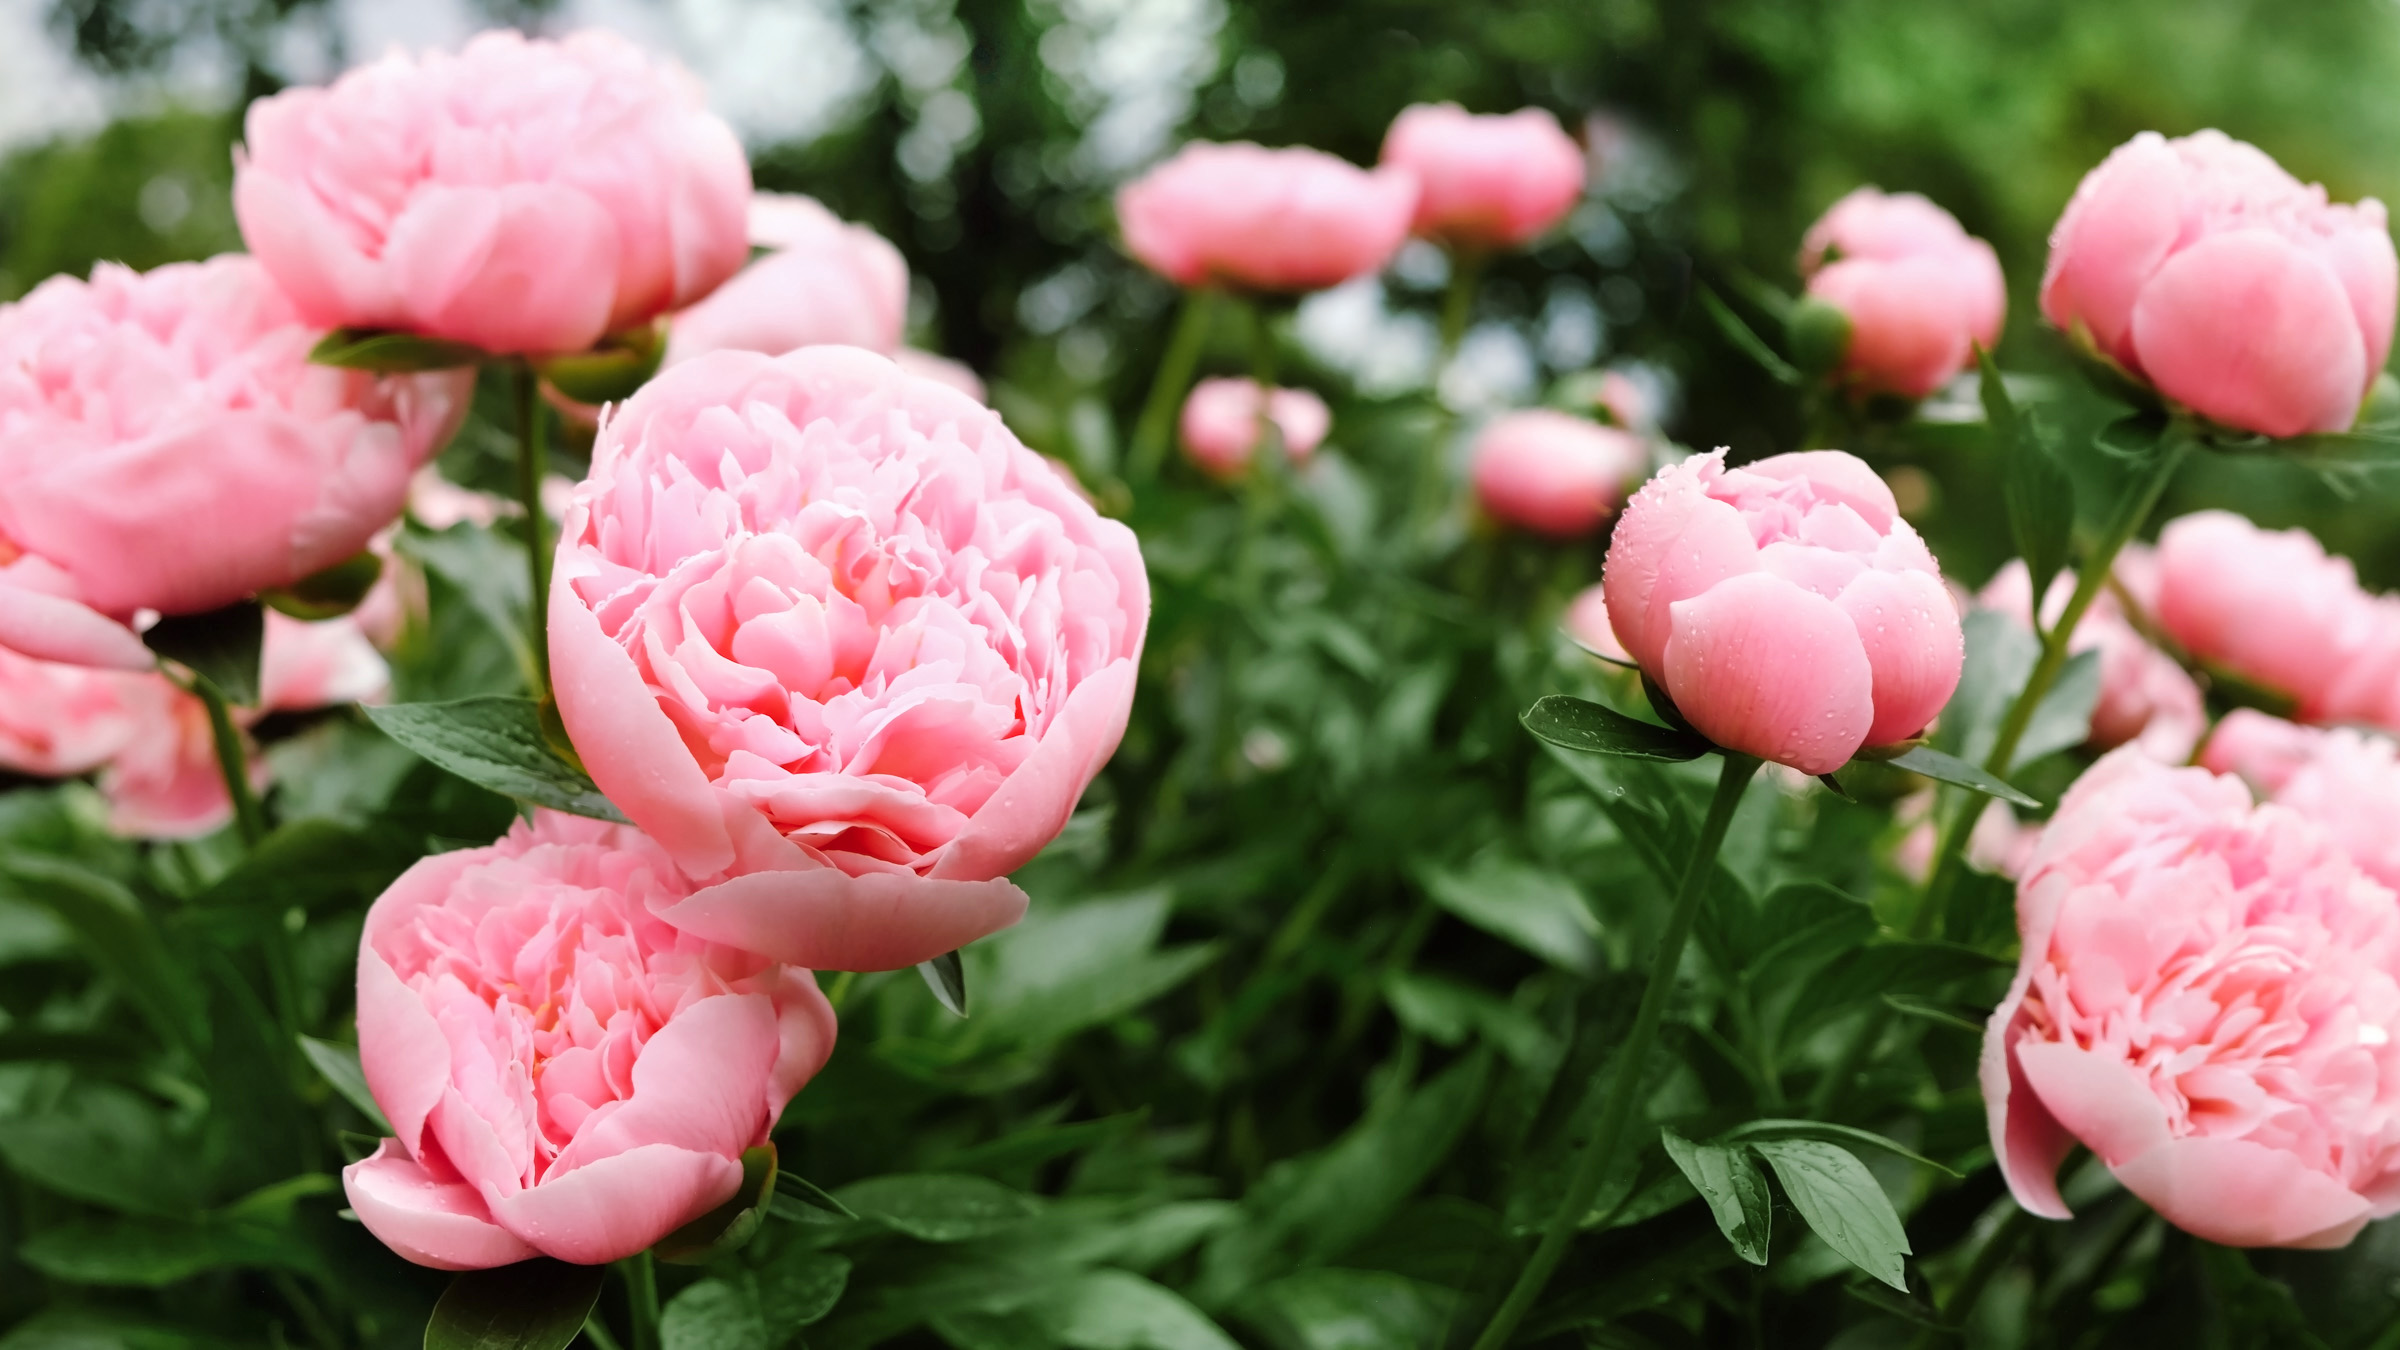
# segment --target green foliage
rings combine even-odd
[[[530,699],[484,696],[438,704],[397,704],[367,708],[367,715],[378,729],[440,767],[482,787],[537,806],[623,823],[625,818],[592,783],[561,735],[549,727],[556,715]]]

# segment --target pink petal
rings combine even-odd
[[[39,659],[118,670],[149,670],[157,664],[155,656],[129,628],[79,602],[15,586],[0,577],[0,645],[20,654]]]
[[[1005,875],[1023,865],[1059,834],[1082,793],[1122,740],[1130,713],[1137,673],[1134,660],[1120,657],[1078,684],[1032,753],[1008,777],[948,845],[928,875],[937,880],[981,881]]]
[[[2306,1166],[2294,1154],[2241,1139],[2190,1137],[2167,1142],[2111,1166],[2119,1181],[2174,1225],[2205,1240],[2236,1247],[2336,1248],[2346,1245],[2372,1216],[2368,1201],[2328,1175]]]
[[[1852,758],[1874,720],[1873,675],[1852,620],[1834,603],[1765,572],[1734,576],[1671,608],[1671,634],[1666,643],[1663,684],[1691,725],[1718,744],[1815,774],[1831,772]]]
[[[904,968],[957,949],[1021,920],[1028,901],[1023,891],[1004,879],[977,881],[935,880],[902,873],[868,873],[853,877],[829,866],[803,871],[758,872],[726,880],[656,912],[660,918],[691,935],[810,969],[873,971]]]
[[[561,1175],[554,1172],[540,1184],[492,1203],[491,1214],[504,1229],[544,1254],[575,1264],[600,1264],[630,1256],[730,1198],[741,1186],[742,1166],[732,1158],[655,1143],[639,1146]]]
[[[250,170],[244,152],[237,147],[233,206],[245,243],[292,302],[301,317],[320,329],[350,324],[372,327],[395,326],[403,322],[404,314],[381,263],[355,250],[315,194],[297,190],[287,178]],[[270,99],[252,104],[250,137],[256,142],[260,117],[278,112]]]
[[[2347,429],[2355,419],[2369,378],[2365,344],[2349,301],[2329,266],[2271,230],[2249,229],[2211,236],[2176,254],[2156,271],[2134,309],[2132,331],[2142,368],[2163,395],[2220,422],[2276,436]]]
[[[384,258],[417,329],[496,352],[575,352],[589,348],[605,333],[614,307],[619,243],[618,225],[599,204],[580,191],[557,184],[516,183],[497,188],[421,187],[392,227]]]
[[[2156,133],[2144,133],[2115,151],[2083,180],[2056,228],[2041,294],[2041,309],[2050,322],[2067,332],[2083,325],[2102,352],[2130,366],[2133,311],[2142,289],[2172,248],[2182,225],[2185,171],[2175,152]]]
[[[1948,701],[1959,680],[1964,658],[1963,633],[1954,605],[1937,577],[1926,572],[1865,572],[1842,591],[1836,603],[1851,618],[1873,674],[1874,720],[1866,735],[1867,745],[1883,745],[1903,740],[1924,729]]]
[[[2038,1216],[2053,1219],[2070,1219],[2071,1213],[2057,1189],[2056,1172],[2076,1143],[2032,1090],[2013,1054],[2025,1028],[2018,1020],[2030,981],[2030,970],[2021,969],[2008,993],[1989,1020],[1979,1065],[1979,1076],[1993,1148],[2004,1178],[2021,1207]]]
[[[700,1000],[676,1013],[643,1046],[632,1070],[633,1092],[612,1114],[579,1132],[552,1164],[550,1179],[645,1145],[657,1144],[732,1157],[763,1139],[768,1121],[757,1085],[766,1080],[780,1053],[780,1034],[773,1003],[763,994],[722,994]]]
[[[540,1253],[493,1222],[483,1200],[473,1187],[455,1179],[439,1179],[409,1156],[395,1139],[385,1139],[374,1154],[343,1169],[343,1184],[348,1203],[371,1233],[408,1261],[442,1270],[474,1270],[515,1263]]]
[[[2015,1060],[2023,1077],[2059,1124],[2112,1166],[2164,1145],[2170,1137],[2165,1109],[2138,1074],[2120,1056],[2098,1053],[2070,1044],[2045,1041],[2022,1041],[2015,1046]]]

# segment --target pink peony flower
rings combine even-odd
[[[2238,774],[2262,799],[2276,802],[2323,826],[2361,869],[2386,885],[2400,889],[2400,749],[2389,738],[2346,728],[2314,728],[2292,724],[2253,710],[2237,709],[2220,722],[2200,760],[2214,772]]]
[[[314,622],[304,621],[268,610],[260,666],[260,711],[299,711],[345,704],[377,701],[389,687],[391,671],[358,619],[349,615]]]
[[[898,250],[872,230],[844,222],[811,198],[777,195],[763,211],[753,205],[753,238],[764,232],[773,250],[674,318],[663,363],[671,365],[712,350],[743,350],[778,355],[802,346],[829,343],[859,346],[889,354],[899,347],[906,327],[910,272]]]
[[[1529,108],[1505,115],[1471,115],[1454,103],[1412,105],[1391,124],[1382,148],[1381,163],[1413,171],[1421,186],[1413,221],[1414,232],[1458,247],[1519,248],[1561,221],[1582,196],[1586,173],[1583,151],[1548,111]]]
[[[664,850],[636,830],[540,810],[493,845],[425,857],[393,883],[368,913],[358,956],[358,1028],[364,1077],[397,1136],[342,1173],[348,1201],[369,1230],[408,1260],[442,1269],[478,1269],[545,1255],[582,1265],[629,1257],[732,1197],[742,1180],[741,1153],[764,1142],[784,1105],[826,1061],[836,1040],[835,1016],[810,974],[682,934],[653,913],[691,890]]]
[[[122,680],[120,697],[131,722],[124,742],[101,771],[96,784],[108,806],[110,830],[126,837],[157,840],[184,840],[204,837],[226,827],[235,813],[217,758],[207,710],[202,701],[159,675],[94,670],[91,674]],[[269,767],[237,726],[248,749],[247,766],[253,791],[264,791],[269,781]]]
[[[37,777],[72,777],[96,770],[118,754],[133,736],[137,724],[128,685],[161,677],[36,660],[0,647],[0,770]]]
[[[2162,627],[2194,657],[2294,699],[2299,720],[2315,722],[2357,721],[2400,728],[2400,599],[2371,595],[2360,588],[2349,560],[2329,556],[2306,530],[2266,531],[2229,512],[2204,510],[2168,523],[2159,542],[2157,616]]]
[[[1996,255],[1987,242],[1968,235],[1948,212],[1917,193],[1890,194],[1862,186],[1835,203],[1806,234],[1799,263],[1808,295],[1839,310],[1850,322],[1850,336],[1840,369],[1843,379],[1859,389],[1922,399],[1973,363],[1973,347],[1997,344],[2005,313],[2007,291]]]
[[[1577,594],[1562,615],[1561,626],[1576,642],[1608,659],[1629,665],[1635,663],[1615,636],[1608,610],[1604,583],[1594,583]]]
[[[2179,1228],[2227,1246],[2340,1247],[2371,1219],[2400,1209],[2400,901],[2360,870],[2320,827],[2281,805],[2254,806],[2240,782],[2198,769],[2168,768],[2127,747],[2102,759],[2065,795],[2017,891],[2023,954],[2017,978],[1989,1023],[1981,1073],[1993,1145],[2017,1202],[2038,1216],[2068,1218],[2054,1173],[2076,1141],[2088,1145],[2125,1186]]]
[[[1388,166],[1370,171],[1313,149],[1194,143],[1118,192],[1117,209],[1126,248],[1141,263],[1181,286],[1217,283],[1270,291],[1301,291],[1325,288],[1381,270],[1407,239],[1418,195],[1417,179],[1409,171]]]
[[[2072,653],[2099,650],[2101,692],[2092,712],[2088,744],[2103,751],[2132,741],[2160,762],[2181,763],[2189,758],[2208,725],[2201,689],[2174,659],[2151,644],[2128,620],[2113,591],[2103,590],[2078,624],[2068,643]],[[2032,624],[2030,577],[2022,560],[2012,560],[1993,577],[1977,599],[1982,606],[2002,611],[2030,629]],[[2077,581],[2071,572],[2056,576],[2043,600],[2043,622],[2047,627],[2063,612]],[[2147,571],[2146,551],[2133,544],[2120,554],[2116,569],[2120,574]]]
[[[1619,506],[1627,486],[1641,475],[1649,463],[1649,449],[1637,436],[1566,413],[1536,408],[1507,413],[1491,420],[1475,438],[1471,475],[1475,493],[1483,508],[1498,520],[1561,538],[1589,534]]]
[[[608,33],[588,31],[554,43],[501,30],[480,34],[457,53],[393,54],[344,74],[329,87],[291,90],[251,103],[236,160],[234,205],[246,242],[312,325],[408,330],[501,353],[565,353],[591,348],[602,336],[694,302],[739,270],[747,255],[748,167],[739,143],[688,75]]]
[[[575,490],[561,535],[549,619],[557,703],[595,782],[706,888],[666,914],[693,934],[819,968],[887,969],[928,959],[1016,921],[1026,897],[1004,878],[1054,837],[1125,728],[1149,609],[1147,581],[1133,534],[1098,514],[983,406],[859,349],[818,346],[777,358],[719,352],[668,371],[625,403],[600,430],[590,477]]]
[[[2198,763],[2215,773],[2239,775],[2263,798],[2272,798],[2315,753],[2326,734],[2322,729],[2295,724],[2252,709],[2236,708],[2217,723],[2200,754]]]
[[[1220,479],[1236,479],[1247,471],[1260,439],[1262,417],[1273,421],[1286,454],[1295,462],[1305,462],[1325,437],[1331,426],[1331,413],[1324,401],[1310,390],[1276,388],[1267,393],[1262,401],[1259,384],[1247,378],[1213,378],[1200,381],[1188,396],[1180,415],[1180,438],[1184,449],[1203,470]]]
[[[148,668],[152,658],[125,622],[143,608],[173,614],[208,610],[308,575],[353,555],[399,513],[411,472],[446,439],[464,412],[472,377],[465,373],[381,379],[307,363],[315,338],[254,261],[232,254],[204,263],[167,265],[145,275],[101,263],[89,282],[55,277],[0,311],[0,645],[34,657],[127,669]]]
[[[2047,319],[2167,398],[2221,423],[2275,437],[2349,428],[2390,349],[2400,274],[2382,203],[2330,204],[2322,186],[2304,186],[2256,148],[2211,130],[2170,141],[2147,131],[2119,148],[2085,177],[2055,229],[2040,301]]]
[[[1929,549],[1899,514],[1889,489],[1864,462],[1839,450],[1784,454],[1728,470],[1721,450],[1666,467],[1637,493],[1616,524],[1604,568],[1609,610],[1618,639],[1694,727],[1719,745],[1817,775],[1837,769],[1863,747],[1896,743],[1918,734],[1948,700],[1963,667],[1964,647],[1959,618]]]

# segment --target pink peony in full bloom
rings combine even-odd
[[[0,645],[39,658],[128,669],[150,667],[151,656],[126,624],[138,610],[197,613],[294,581],[352,556],[400,512],[410,475],[448,436],[464,413],[471,380],[464,374],[378,378],[308,363],[316,337],[251,259],[229,254],[205,263],[169,265],[144,274],[101,263],[89,282],[55,277],[0,311]]]
[[[1305,462],[1324,439],[1331,426],[1331,412],[1319,396],[1308,390],[1278,388],[1268,391],[1262,399],[1259,385],[1248,378],[1208,378],[1196,384],[1181,410],[1179,423],[1180,443],[1196,464],[1213,476],[1223,479],[1238,478],[1248,469],[1262,435],[1261,419],[1272,420],[1286,454],[1295,462]]]
[[[1382,269],[1408,237],[1419,188],[1413,172],[1388,166],[1369,171],[1314,149],[1196,142],[1119,191],[1116,205],[1126,249],[1141,263],[1180,286],[1223,284],[1267,291],[1302,291],[1326,288]]]
[[[1495,519],[1557,537],[1575,537],[1595,531],[1622,502],[1626,488],[1640,477],[1650,462],[1647,444],[1632,434],[1569,414],[1545,409],[1512,411],[1495,418],[1475,437],[1470,477],[1479,503]]]
[[[2100,694],[2091,714],[2089,744],[2103,751],[2131,741],[2162,763],[2187,761],[2208,725],[2201,689],[2173,658],[2150,643],[2128,620],[2114,592],[2102,590],[2068,639],[2071,653],[2097,649],[2100,655]],[[2012,560],[1994,576],[1977,598],[1982,606],[2002,611],[2030,629],[2032,621],[2030,576],[2022,560]],[[2055,576],[2042,605],[2045,627],[2062,614],[2077,581],[2071,572]],[[2115,569],[2121,576],[2148,570],[2147,550],[2131,544],[2120,555]]]
[[[830,343],[858,346],[889,354],[899,347],[906,327],[910,273],[899,251],[871,229],[845,222],[810,197],[761,194],[753,208],[751,237],[771,249],[711,294],[674,316],[663,363],[672,365],[712,350],[744,350],[776,355],[807,345]]]
[[[835,1015],[810,974],[680,933],[653,912],[690,893],[689,883],[656,843],[630,828],[540,810],[493,845],[422,858],[379,898],[368,914],[358,953],[357,1021],[364,1078],[397,1135],[342,1174],[349,1203],[369,1230],[408,1260],[442,1269],[479,1269],[542,1255],[595,1265],[632,1255],[732,1197],[742,1181],[741,1153],[764,1142],[784,1105],[828,1059],[836,1036]]]
[[[2400,728],[2400,599],[2364,592],[2348,559],[2329,556],[2305,530],[2267,531],[2228,511],[2202,511],[2171,521],[2159,535],[2157,615],[2161,626],[2195,658],[2294,699],[2298,719],[2311,722],[2361,722]]]
[[[669,370],[621,406],[599,432],[590,477],[575,490],[561,534],[548,620],[557,700],[566,727],[597,784],[704,888],[666,914],[697,935],[821,969],[888,969],[926,960],[1016,921],[1027,901],[1005,877],[1053,838],[1124,732],[1149,610],[1147,578],[1131,531],[1099,514],[985,407],[859,349],[815,346],[778,358],[719,352]]]
[[[2085,177],[2054,231],[2040,302],[2048,320],[2169,400],[2221,423],[2271,436],[2342,430],[2351,426],[2391,347],[2400,272],[2382,203],[2332,204],[2322,186],[2301,184],[2259,149],[2210,130],[2171,140],[2146,131],[2119,148]]]
[[[1583,194],[1586,170],[1583,151],[1549,112],[1529,107],[1506,115],[1473,115],[1453,103],[1412,105],[1398,116],[1387,131],[1380,162],[1412,171],[1421,185],[1413,221],[1414,233],[1455,246],[1515,249],[1562,221]]]
[[[501,353],[567,353],[697,300],[739,270],[748,254],[749,165],[729,126],[707,111],[699,83],[619,37],[594,30],[551,42],[500,30],[479,34],[457,53],[393,54],[345,73],[329,87],[288,90],[250,104],[237,160],[233,202],[246,243],[314,326],[405,330]]]
[[[1898,511],[1889,489],[1867,464],[1840,450],[1784,454],[1729,470],[1722,449],[1664,468],[1637,493],[1615,526],[1605,565],[1606,599],[1617,638],[1695,728],[1719,745],[1817,775],[1837,769],[1862,748],[1906,741],[1930,723],[1957,685],[1965,654],[1959,617],[1930,551]]]
[[[1806,233],[1799,263],[1808,295],[1839,310],[1850,323],[1849,339],[1840,366],[1840,377],[1857,389],[1922,399],[1973,363],[1973,347],[1996,345],[2005,315],[2006,289],[1996,254],[1987,242],[1969,235],[1947,211],[1917,193],[1888,194],[1862,186],[1836,202]]]
[[[2359,868],[2321,827],[2283,805],[2254,806],[2241,782],[2200,769],[2164,767],[2129,746],[2107,755],[2065,795],[2018,886],[2021,968],[1988,1028],[1981,1072],[1993,1146],[2016,1200],[2037,1216],[2068,1218],[2054,1173],[2077,1141],[2089,1147],[2120,1181],[2172,1224],[2225,1245],[2318,1248],[2345,1245],[2368,1221],[2400,1210],[2400,898]]]

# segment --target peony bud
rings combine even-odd
[[[1990,245],[1967,234],[1952,216],[1919,194],[1888,194],[1863,186],[1838,201],[1806,234],[1800,261],[1808,296],[1795,309],[1792,335],[1796,357],[1811,371],[1837,369],[1845,382],[1859,391],[1922,399],[1972,363],[1974,347],[1996,345],[2005,313],[2005,283]]]
[[[1536,409],[1503,414],[1486,425],[1475,440],[1471,473],[1475,492],[1484,509],[1500,521],[1564,539],[1595,530],[1620,503],[1626,486],[1640,476],[1650,459],[1646,444],[1631,434],[1565,413]]]
[[[1141,263],[1181,286],[1224,284],[1268,291],[1305,291],[1325,288],[1380,270],[1406,241],[1419,192],[1414,173],[1389,166],[1370,171],[1307,148],[1267,149],[1255,145],[1194,143],[1119,191],[1116,205],[1126,248]]]
[[[1261,435],[1262,409],[1258,383],[1245,378],[1217,378],[1200,381],[1186,399],[1179,425],[1182,447],[1203,470],[1220,479],[1239,478],[1248,468]],[[1286,454],[1295,462],[1306,462],[1330,429],[1331,415],[1323,400],[1311,391],[1277,388],[1266,394],[1263,416],[1274,423]]]
[[[1418,105],[1405,109],[1388,129],[1380,162],[1414,172],[1421,186],[1412,225],[1416,234],[1457,247],[1518,248],[1559,223],[1581,198],[1586,178],[1583,152],[1549,112],[1529,108],[1505,115],[1470,115],[1454,104]]]

